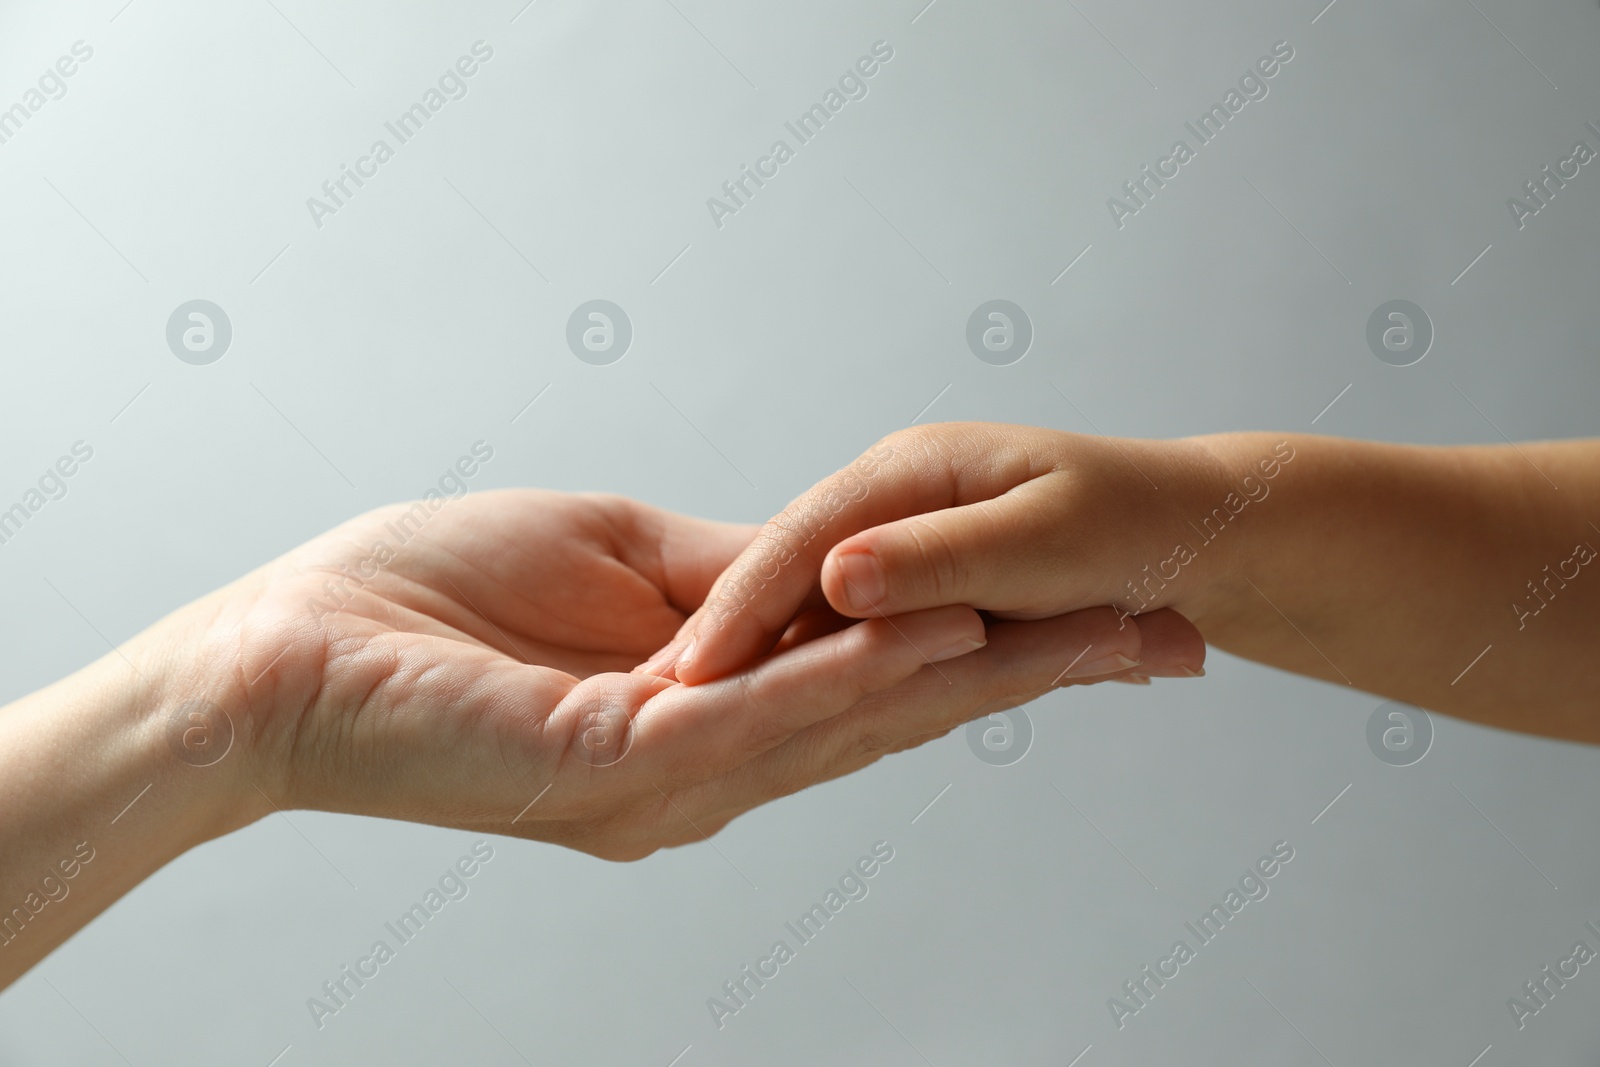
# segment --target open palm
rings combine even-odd
[[[351,812],[552,840],[611,858],[631,858],[704,836],[746,809],[944,732],[988,707],[1018,703],[1062,681],[1052,677],[1087,644],[1116,645],[1138,654],[1141,629],[1120,626],[1110,608],[1037,623],[995,623],[986,649],[984,623],[973,609],[956,606],[867,621],[804,619],[771,655],[739,674],[694,688],[632,669],[674,635],[758,529],[684,517],[614,496],[508,490],[380,509],[331,530],[199,603],[207,659],[230,659],[235,683],[215,696],[242,720],[239,790],[260,814],[291,806]],[[1181,619],[1141,621],[1150,649],[1191,656],[1198,639]]]

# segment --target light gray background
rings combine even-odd
[[[0,422],[0,498],[7,506],[80,437],[96,456],[0,555],[2,697],[16,697],[80,666],[161,615],[365,508],[421,494],[477,438],[497,449],[475,484],[617,490],[683,511],[756,521],[893,429],[918,420],[1005,420],[1132,437],[1263,427],[1420,442],[1489,442],[1594,432],[1600,164],[1591,165],[1519,233],[1505,202],[1600,120],[1600,11],[1590,0],[1179,4],[663,0],[422,5],[4,0],[0,10],[0,107],[81,38],[95,56],[0,152],[4,417]],[[152,878],[0,998],[0,1061],[13,1064],[639,1064],[1069,1064],[1430,1064],[1591,1062],[1600,1047],[1600,978],[1588,969],[1519,1033],[1505,1000],[1600,920],[1597,753],[1436,719],[1434,750],[1414,767],[1381,764],[1363,738],[1376,698],[1213,654],[1205,681],[1074,689],[1033,704],[1033,750],[1010,768],[981,764],[960,734],[741,819],[715,841],[624,867],[509,838],[459,901],[319,1033],[304,1003],[473,842],[463,833],[309,813],[277,816],[186,856]],[[704,1003],[879,838],[897,850],[872,887],[720,1032]],[[1120,1032],[1105,1003],[1280,838],[1298,852],[1270,889]],[[896,50],[869,88],[719,231],[704,203],[880,39]],[[495,57],[338,215],[315,228],[304,203],[480,38]],[[1105,203],[1280,39],[1296,58],[1121,231]],[[1419,302],[1438,330],[1432,353],[1408,369],[1381,364],[1365,346],[1367,315],[1391,297]],[[965,349],[966,316],[991,297],[1023,305],[1038,334],[1025,360],[993,368]],[[590,367],[564,348],[566,316],[592,297],[623,305],[637,336],[620,363]],[[226,308],[236,336],[220,363],[189,367],[165,348],[167,315],[194,297]]]

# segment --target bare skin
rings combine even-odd
[[[1234,433],[1172,441],[1121,440],[994,424],[943,424],[892,434],[854,465],[813,488],[767,525],[729,570],[706,605],[646,668],[696,685],[718,677],[767,648],[792,613],[819,602],[855,619],[962,603],[1006,617],[1031,619],[1113,602],[1134,619],[1156,609],[1174,609],[1195,622],[1209,644],[1257,661],[1502,728],[1600,743],[1600,560],[1600,441],[1539,442],[1497,447],[1404,446],[1297,434]]]
[[[967,720],[1025,702],[1053,688],[1127,675],[1135,663],[1196,671],[1205,657],[1199,632],[1175,612],[1154,612],[1128,627],[1106,606],[1043,621],[988,623],[969,607],[939,607],[861,623],[824,609],[798,613],[744,670],[697,688],[631,670],[679,629],[758,528],[700,521],[611,496],[514,490],[380,510],[353,520],[164,619],[85,669],[0,711],[0,986],[6,985],[145,877],[188,849],[282,809],[307,808],[403,819],[551,842],[619,861],[702,839],[748,809],[942,735]],[[1089,649],[1116,653],[1111,662],[1090,662]]]

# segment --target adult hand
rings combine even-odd
[[[672,635],[753,535],[754,528],[703,522],[612,497],[521,490],[479,494],[440,506],[400,505],[361,516],[168,617],[80,672],[0,712],[0,899],[27,899],[37,874],[76,854],[72,907],[29,906],[25,936],[0,938],[2,986],[141,880],[183,851],[280,809],[313,807],[547,840],[612,859],[631,859],[710,835],[739,813],[1083,677],[1090,652],[1119,648],[1122,661],[1199,658],[1198,638],[1175,615],[1126,626],[1107,608],[1030,623],[984,624],[972,608],[952,606],[855,623],[825,610],[803,613],[758,664],[718,682],[692,688],[629,668]]]
[[[726,773],[803,729],[910,677],[926,665],[982,646],[983,623],[971,609],[948,608],[849,627],[774,655],[725,684],[693,692],[657,677],[625,673],[676,629],[754,530],[670,514],[616,497],[517,490],[473,495],[431,512],[423,504],[382,509],[321,536],[218,595],[202,643],[206,677],[243,679],[205,696],[240,721],[239,798],[246,813],[263,814],[274,806],[323,808],[534,837],[614,858],[632,858],[702,835],[673,794]]]
[[[1130,669],[1144,656],[1198,660],[1202,646],[1176,616],[1131,629],[1105,608],[1045,626],[997,626],[991,640],[975,610],[950,605],[857,623],[825,611],[795,619],[771,655],[742,674],[694,690],[646,673],[625,673],[682,624],[756,530],[679,516],[617,497],[519,490],[470,496],[443,508],[403,545],[393,544],[407,514],[423,518],[418,506],[377,511],[304,546],[259,574],[220,631],[242,644],[236,658],[255,683],[239,698],[255,725],[251,749],[275,803],[365,813],[541,838],[613,858],[636,858],[664,845],[698,840],[743,810],[949,730],[984,711],[1015,706],[1058,684]]]

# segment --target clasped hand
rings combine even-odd
[[[184,664],[168,673],[164,702],[201,697],[229,715],[234,749],[211,769],[219,832],[292,807],[359,813],[546,840],[619,861],[702,839],[751,808],[941,736],[969,719],[1022,704],[1055,687],[1125,675],[1135,664],[1199,664],[1204,646],[1189,622],[1168,610],[1130,619],[1105,606],[1033,621],[987,620],[968,606],[944,606],[858,620],[836,613],[820,595],[795,595],[796,611],[734,670],[691,687],[642,668],[704,605],[720,574],[753,545],[760,528],[691,519],[619,497],[529,490],[490,491],[453,500],[385,508],[354,519],[179,612],[151,632],[165,636],[144,658]],[[802,560],[785,582],[786,595],[818,580]]]

